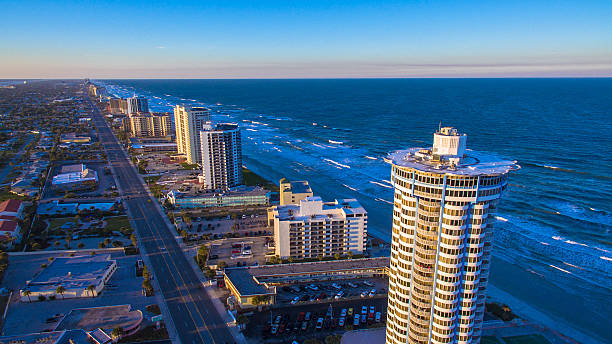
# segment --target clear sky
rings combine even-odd
[[[0,1],[0,78],[90,77],[95,78],[275,78],[330,77],[456,77],[507,76],[612,76],[612,0],[532,1],[517,0],[511,1],[364,1],[360,0],[330,1],[203,0],[197,1],[59,1]]]

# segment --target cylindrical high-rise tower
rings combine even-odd
[[[478,343],[480,339],[490,261],[492,226],[497,203],[506,187],[508,172],[520,168],[515,162],[502,160],[492,155],[466,150],[466,134],[460,134],[453,128],[441,128],[434,136],[434,145],[431,149],[415,148],[391,153],[389,159],[392,164],[392,181],[395,187],[391,256],[388,299],[387,344],[426,343]]]

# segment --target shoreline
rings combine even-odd
[[[497,281],[497,283],[491,281],[497,277],[512,276],[511,279],[518,284],[513,286],[519,288],[520,284],[524,288],[530,289],[528,281],[533,281],[534,276],[520,268],[521,267],[496,256],[494,250],[492,254],[491,265],[492,266],[491,273],[493,277],[488,284],[487,297],[496,302],[506,304],[521,318],[526,320],[536,325],[540,325],[554,332],[556,332],[582,343],[593,344],[605,342],[596,335],[577,328],[571,324],[565,319],[561,319],[535,307],[529,302],[499,287],[501,285],[509,287],[508,281]],[[381,228],[372,229],[368,228],[368,235],[390,245],[389,235],[385,235]],[[255,172],[258,168],[252,169],[245,165],[251,172],[272,184],[277,185],[265,174],[260,171]],[[561,290],[552,290],[551,286],[543,287],[541,282],[538,282],[540,289],[546,289],[546,291],[565,293]]]

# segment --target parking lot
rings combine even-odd
[[[382,294],[386,295],[388,286],[388,282],[387,278],[368,278],[364,279],[354,279],[326,281],[315,283],[308,283],[282,286],[277,288],[277,303],[299,304],[318,301],[336,301],[349,298],[370,298]]]
[[[68,192],[74,194],[74,198],[111,198],[116,189],[114,179],[107,168],[107,164],[102,162],[85,162],[86,167],[96,171],[99,180],[94,190],[80,190],[70,191]],[[60,173],[62,167],[68,165],[75,164],[70,162],[52,167],[42,200],[47,201],[58,199],[63,199],[66,192],[54,189],[52,186],[52,178]]]
[[[341,334],[349,330],[383,326],[386,319],[387,298],[382,295],[381,297],[347,300],[332,303],[326,302],[308,305],[293,305],[255,313],[250,316],[245,333],[251,343],[290,343],[294,340],[301,343],[306,339],[317,338],[323,341],[326,336],[333,334]]]
[[[210,245],[209,258],[208,265],[215,266],[222,261],[226,263],[228,267],[241,266],[250,266],[256,263],[261,265],[265,263],[268,250],[266,245],[267,237],[246,237],[242,238],[238,238],[217,240]]]

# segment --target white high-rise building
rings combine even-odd
[[[466,135],[458,133],[456,129],[447,127],[435,132],[433,148],[415,148],[391,153],[389,159],[392,164],[391,178],[395,187],[389,284],[386,344],[427,343],[480,343],[486,291],[489,274],[493,225],[498,202],[507,185],[508,173],[520,167],[513,161],[504,161],[493,155],[466,150]]]
[[[284,205],[272,207],[270,211],[274,226],[274,235],[276,255],[282,258],[307,258],[332,257],[336,254],[345,255],[350,252],[354,254],[361,254],[365,252],[367,241],[367,211],[354,199],[343,199],[332,202],[323,202],[320,197],[314,196],[302,200],[297,204]]]
[[[200,132],[202,174],[201,179],[206,189],[211,190],[224,190],[241,184],[242,180],[242,169],[241,138],[239,126],[235,124],[224,123],[215,125],[207,124],[203,126]]]
[[[127,114],[129,115],[133,115],[139,113],[148,113],[149,111],[147,98],[136,96],[133,97],[129,98],[126,99],[127,103]]]
[[[187,162],[191,164],[200,163],[202,155],[201,153],[200,132],[206,124],[210,124],[210,109],[200,106],[177,105],[174,109],[175,128],[177,147],[178,153],[186,156]]]

